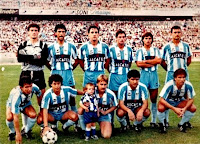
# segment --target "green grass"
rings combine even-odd
[[[199,124],[200,118],[200,113],[197,108],[196,115],[192,118],[191,122],[194,127],[193,129],[187,131],[187,133],[182,133],[177,129],[177,125],[180,120],[171,110],[170,113],[170,126],[167,134],[162,134],[158,133],[158,129],[152,129],[149,127],[150,117],[144,124],[145,128],[140,134],[133,132],[135,131],[130,130],[125,133],[119,133],[115,136],[108,140],[101,138],[95,142],[100,143],[137,143],[144,144],[148,143],[159,144],[174,144],[181,143],[189,144],[200,143],[200,122]],[[10,90],[18,84],[19,75],[21,70],[19,65],[12,66],[4,65],[6,71],[0,71],[0,144],[4,144],[11,143],[7,139],[8,134],[9,130],[6,125],[5,121],[6,101],[9,95]],[[199,73],[200,69],[200,62],[193,62],[189,67],[190,80],[194,87],[196,93],[195,102],[194,102],[198,109],[200,106],[200,102],[199,104],[200,99],[199,95],[200,91],[200,77]],[[78,134],[73,131],[73,128],[70,128],[70,132],[67,134],[61,133],[58,137],[58,143],[85,143],[84,140],[79,139]],[[36,139],[32,140],[27,140],[23,137],[23,143],[28,144],[37,144],[42,143],[40,136],[40,128],[36,123],[33,129],[33,133]],[[76,83],[76,89],[82,89],[83,71],[78,66],[74,72],[74,75]],[[159,66],[159,72],[160,85],[159,92],[163,86],[165,78],[166,72]],[[38,112],[39,108],[38,108],[35,95],[32,100],[34,106]],[[50,74],[49,70],[45,69],[45,76],[47,81]],[[120,126],[116,119],[115,124],[118,130]],[[79,95],[76,99],[77,103],[80,99]],[[94,140],[91,140],[87,143],[94,143]],[[136,68],[135,63],[131,68]],[[61,131],[61,126],[59,123],[59,128]],[[100,127],[97,127],[98,132]],[[4,66],[0,66],[0,68]],[[14,140],[12,143],[14,144]]]

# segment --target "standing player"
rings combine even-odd
[[[120,30],[119,29],[116,33],[116,38],[117,44],[111,47],[110,50],[111,61],[110,66],[110,72],[109,85],[109,89],[111,89],[117,96],[118,89],[121,84],[127,81],[127,74],[132,63],[133,59],[133,53],[132,48],[128,46],[125,44],[126,38],[126,34],[124,31]]]
[[[36,112],[31,103],[31,99],[34,93],[39,98],[41,94],[41,92],[38,87],[34,84],[32,84],[32,81],[30,77],[25,76],[21,77],[20,77],[19,84],[20,85],[16,87],[11,90],[9,97],[7,101],[6,110],[6,123],[9,129],[10,129],[9,138],[11,141],[15,139],[15,134],[16,136],[16,143],[22,143],[22,134],[20,131],[20,125],[19,114],[20,112],[27,116],[27,124],[25,125],[24,134],[27,139],[31,139],[33,138],[31,132],[31,130],[34,125],[36,121],[36,116],[37,116]]]
[[[142,36],[143,47],[137,50],[136,55],[136,62],[137,66],[141,68],[140,74],[141,72],[140,82],[144,84],[145,84],[148,89],[150,94],[151,104],[151,114],[152,114],[150,126],[152,127],[156,127],[157,126],[156,122],[157,114],[157,97],[158,93],[159,81],[157,71],[158,67],[157,65],[161,63],[160,52],[158,48],[152,47],[153,40],[153,36],[149,31]]]
[[[180,131],[182,132],[186,132],[186,127],[189,123],[189,121],[194,115],[196,110],[196,106],[193,104],[194,100],[195,92],[192,85],[189,81],[185,80],[187,76],[187,74],[185,70],[180,68],[181,69],[177,69],[174,73],[174,79],[167,82],[161,91],[160,95],[160,99],[158,105],[158,117],[160,122],[160,132],[162,133],[166,133],[166,128],[164,120],[165,118],[165,112],[167,109],[171,109],[172,110],[176,113],[178,117],[182,117],[182,118],[178,125]]]
[[[37,123],[44,126],[43,133],[44,134],[49,129],[51,129],[48,126],[48,122],[55,124],[60,120],[63,125],[62,127],[65,132],[69,131],[68,130],[69,126],[73,125],[78,119],[78,116],[74,111],[68,110],[69,100],[70,102],[70,96],[74,96],[74,97],[78,94],[83,95],[81,94],[85,94],[81,91],[79,91],[70,87],[66,86],[62,86],[62,84],[63,80],[61,76],[57,74],[54,74],[49,77],[49,85],[51,88],[46,91],[43,97],[42,101],[41,108],[43,108],[43,112],[41,116],[40,114],[38,117]]]
[[[149,116],[150,115],[150,111],[148,108],[148,93],[147,89],[145,85],[139,82],[140,76],[140,75],[139,71],[135,70],[130,70],[127,75],[128,79],[128,82],[123,83],[119,88],[118,94],[119,102],[119,107],[117,111],[117,115],[119,118],[119,119],[122,129],[128,125],[124,116],[127,114],[128,114],[129,120],[134,121],[134,125],[136,133],[137,132],[141,132],[142,124]]]
[[[79,58],[79,63],[84,72],[83,85],[84,88],[87,83],[92,83],[96,85],[96,81],[97,77],[101,74],[105,74],[104,69],[108,69],[109,63],[110,54],[109,53],[109,49],[107,45],[107,44],[104,43],[99,41],[98,39],[99,35],[99,28],[96,26],[90,26],[88,30],[88,33],[89,41],[82,45],[80,49]]]
[[[57,39],[49,48],[48,67],[51,71],[51,74],[58,74],[62,76],[63,80],[63,86],[69,86],[73,88],[75,88],[75,82],[72,70],[74,70],[78,64],[77,56],[77,52],[76,48],[73,44],[66,41],[65,42],[66,28],[63,24],[57,24],[55,27],[55,35],[57,38]],[[71,109],[75,112],[77,112],[76,104],[75,102],[75,98],[71,96],[70,101]],[[71,61],[74,60],[74,63]],[[50,64],[51,62],[51,66]]]
[[[115,93],[116,97],[120,85],[127,81],[127,74],[131,66],[133,59],[133,53],[132,48],[128,46],[125,44],[126,40],[126,33],[120,29],[116,33],[116,40],[117,44],[116,44],[110,48],[110,52],[111,60],[110,67],[109,88],[111,90]],[[112,125],[114,131],[114,112],[113,110],[112,117]]]
[[[183,68],[186,71],[187,75],[186,80],[189,80],[189,76],[187,68],[191,63],[191,50],[188,44],[182,41],[181,40],[182,32],[180,27],[178,26],[173,26],[171,29],[171,31],[172,41],[167,44],[163,47],[163,52],[161,66],[167,71],[165,83],[173,79],[173,75],[175,71],[179,68]],[[169,118],[168,120],[169,111],[166,111],[166,117],[165,122],[168,127],[169,124]]]
[[[39,107],[41,102],[43,94],[44,94],[46,85],[44,75],[43,69],[44,71],[44,66],[46,63],[48,55],[48,49],[47,44],[39,40],[38,36],[40,29],[39,25],[35,24],[30,24],[27,29],[28,31],[29,40],[24,42],[21,44],[20,45],[18,49],[18,55],[17,53],[18,62],[22,62],[22,71],[20,77],[25,76],[30,76],[32,79],[33,83],[37,85],[40,89],[42,93],[42,94],[38,100]],[[23,128],[26,124],[27,117],[26,116],[22,114],[22,118]]]

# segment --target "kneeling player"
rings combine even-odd
[[[62,86],[62,84],[63,80],[61,76],[57,74],[54,74],[49,77],[49,85],[51,88],[46,91],[43,97],[41,106],[43,109],[42,115],[39,115],[37,121],[37,122],[40,126],[43,122],[44,127],[43,132],[42,134],[46,134],[44,133],[49,129],[51,129],[48,126],[48,122],[55,124],[60,120],[63,125],[63,131],[67,132],[69,127],[70,126],[74,124],[78,119],[78,116],[74,111],[68,110],[69,100],[70,102],[70,96],[72,96],[76,97],[77,93],[79,95],[85,94],[81,91],[79,91],[70,87],[66,86]]]
[[[41,92],[38,87],[34,84],[32,84],[31,77],[25,76],[21,77],[20,76],[19,85],[11,90],[9,97],[7,101],[6,118],[6,123],[8,127],[10,130],[9,136],[9,140],[14,140],[16,134],[16,143],[22,143],[22,135],[25,135],[26,138],[31,139],[33,138],[31,132],[31,130],[34,125],[36,121],[36,116],[37,116],[36,112],[31,103],[31,99],[34,93],[38,96],[36,97],[40,97],[41,93]],[[20,132],[19,115],[20,112],[26,115],[27,117],[27,123],[25,126],[24,132]]]
[[[179,122],[178,126],[181,132],[186,132],[186,128],[187,126],[191,128],[192,127],[190,123],[189,124],[189,120],[193,117],[196,110],[196,106],[193,103],[193,97],[195,96],[195,92],[192,85],[189,81],[185,80],[187,75],[185,70],[180,68],[174,72],[174,79],[166,83],[162,90],[160,94],[160,99],[158,105],[158,118],[160,122],[160,132],[162,133],[166,133],[166,126],[164,121],[165,117],[165,112],[167,109],[171,109],[172,110],[176,113],[178,117],[182,117],[181,121]]]
[[[140,132],[141,132],[142,124],[149,116],[150,115],[150,111],[148,108],[148,93],[147,89],[145,85],[139,82],[140,77],[140,73],[136,70],[132,70],[127,73],[128,81],[128,82],[123,83],[119,88],[118,94],[119,102],[119,108],[117,111],[117,116],[120,118],[118,119],[121,124],[121,129],[126,129],[127,125],[127,122],[125,118],[125,115],[128,114],[129,120],[133,121],[135,120],[134,124],[135,130],[135,131]]]

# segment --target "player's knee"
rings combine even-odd
[[[6,120],[9,121],[13,121],[13,115],[11,113],[6,115]]]
[[[73,114],[70,116],[72,121],[74,121],[74,122],[78,120],[78,115],[74,113],[75,114]]]
[[[36,112],[30,112],[29,115],[29,117],[33,119],[37,117],[37,116]]]
[[[125,113],[122,109],[118,109],[117,111],[117,115],[120,119],[121,118],[125,115]]]
[[[158,104],[157,108],[159,112],[164,112],[166,110],[164,106],[159,104]]]
[[[79,109],[78,107],[78,114],[81,115],[82,115],[84,110],[81,106]]]
[[[151,113],[149,109],[146,109],[143,114],[145,118],[146,117],[149,117]]]
[[[111,134],[105,133],[103,134],[102,132],[102,137],[105,139],[109,139],[111,136]]]
[[[189,111],[193,113],[196,112],[196,108],[197,109],[195,105],[192,105],[189,110]]]
[[[43,121],[42,116],[38,116],[37,119],[37,124],[40,125],[41,125]]]

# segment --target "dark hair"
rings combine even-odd
[[[143,43],[144,38],[150,36],[152,39],[151,45],[153,42],[153,35],[149,32],[147,32],[143,34],[142,37],[142,42],[144,46],[144,41]]]
[[[132,77],[136,78],[140,78],[140,72],[138,70],[134,69],[132,70],[130,70],[127,75],[128,79],[130,79]]]
[[[31,77],[29,76],[21,76],[19,82],[19,86],[23,87],[25,83],[26,84],[31,84],[32,82]]]
[[[64,29],[66,33],[66,30],[67,32],[65,25],[63,24],[57,24],[55,27],[54,31],[57,32],[58,29]]]
[[[48,83],[50,88],[52,86],[50,85],[54,82],[53,81],[57,82],[61,82],[61,86],[63,82],[63,78],[58,74],[52,74],[49,78]]]
[[[32,23],[34,24],[30,24],[27,29],[29,32],[30,28],[34,27],[38,29],[39,32],[40,30],[40,26],[38,24]]]
[[[178,75],[182,75],[183,74],[186,78],[187,74],[186,71],[184,69],[180,68],[178,69],[174,72],[173,78],[174,77],[175,79]]]
[[[88,34],[92,28],[97,29],[98,30],[98,34],[100,29],[100,28],[94,25],[91,25],[88,29]]]
[[[181,27],[176,25],[177,26],[173,26],[171,29],[171,34],[173,31],[173,29],[180,29],[181,31]]]
[[[119,34],[125,34],[125,38],[126,36],[126,35],[125,31],[124,31],[120,29],[116,32],[116,36],[117,38]]]

